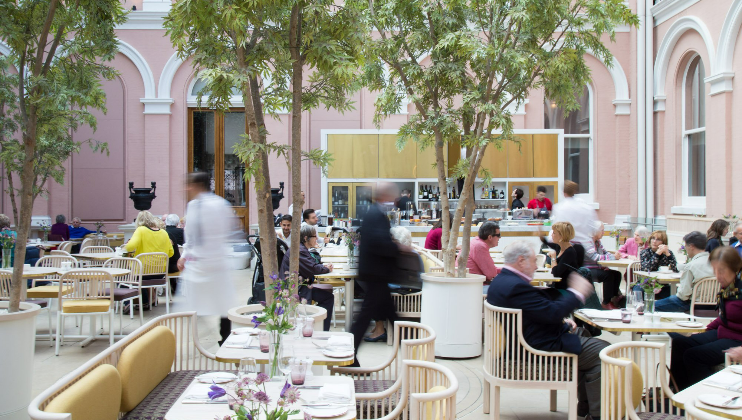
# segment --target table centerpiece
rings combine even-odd
[[[639,275],[637,281],[630,286],[632,287],[639,286],[643,291],[645,295],[644,300],[644,313],[654,313],[655,295],[661,291],[663,285],[659,281],[658,277],[653,276]]]
[[[215,400],[226,396],[230,409],[234,411],[235,415],[226,415],[221,420],[286,420],[288,416],[298,414],[299,409],[290,409],[289,406],[297,402],[300,395],[298,389],[286,382],[281,391],[275,408],[268,408],[272,398],[266,393],[265,383],[270,381],[270,377],[264,373],[260,373],[254,378],[246,376],[238,380],[231,394],[224,388],[213,383],[208,394],[209,400]]]

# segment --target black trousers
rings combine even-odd
[[[671,361],[671,372],[681,390],[686,388],[714,374],[714,367],[723,363],[725,358],[723,350],[742,345],[742,341],[729,339],[718,339],[717,330],[711,330],[706,332],[692,335],[687,337],[677,333],[669,333],[672,340]]]
[[[610,303],[612,298],[620,294],[620,288],[621,276],[620,272],[613,270],[605,270],[597,268],[590,268],[593,282],[598,282],[603,284],[603,292],[602,303],[606,304]]]
[[[231,333],[231,322],[229,318],[223,317],[221,318],[220,319],[220,330],[221,342],[219,343],[220,347],[222,343],[228,338]]]
[[[310,288],[306,286],[301,286],[298,293],[301,298],[307,299],[307,302],[311,303],[313,301],[317,302],[317,305],[327,310],[327,316],[323,323],[323,331],[329,331],[331,325],[332,315],[334,308],[334,296],[331,289],[326,289]]]
[[[372,319],[385,319],[392,323],[396,320],[396,311],[389,287],[387,283],[370,281],[364,283],[366,292],[360,313],[352,326],[351,331],[354,336],[354,344],[356,353],[363,339],[365,333]],[[358,363],[357,356],[356,363]]]

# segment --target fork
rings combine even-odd
[[[731,405],[734,402],[740,398],[739,396],[734,396],[736,397],[731,398],[723,403],[722,402],[722,406],[727,407]]]

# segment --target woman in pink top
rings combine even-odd
[[[639,252],[648,246],[648,240],[650,233],[648,229],[643,226],[638,226],[634,232],[633,238],[629,238],[624,245],[620,246],[618,251],[614,254],[617,259],[621,259],[626,258],[634,260],[638,260]]]

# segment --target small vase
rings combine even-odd
[[[279,367],[280,363],[279,359],[282,353],[283,335],[275,331],[270,331],[269,359],[270,363],[269,374],[271,378],[277,377],[282,374]]]
[[[43,242],[48,242],[48,235],[49,235],[48,231],[43,231]]]
[[[354,249],[350,248],[348,248],[348,264],[349,268],[354,267],[355,265],[355,256]]]
[[[655,296],[654,292],[648,292],[650,293],[645,292],[645,296],[644,301],[645,307],[644,312],[649,314],[653,314],[655,311]]]
[[[7,268],[11,268],[12,252],[14,250],[10,249],[2,249],[2,268],[7,269]]]

